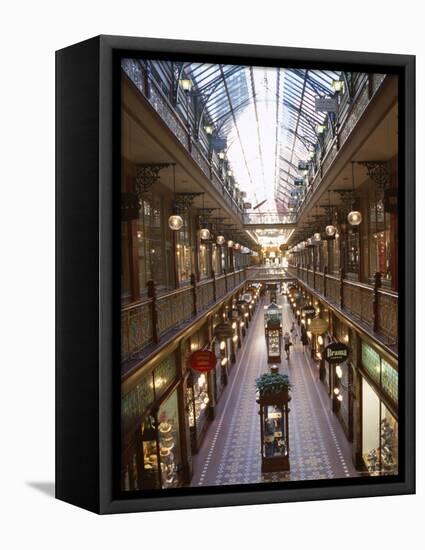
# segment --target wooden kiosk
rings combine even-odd
[[[290,469],[289,454],[289,409],[288,405],[290,400],[288,389],[284,389],[277,393],[270,393],[260,394],[257,401],[260,407],[261,435],[261,446],[262,472],[288,471]]]

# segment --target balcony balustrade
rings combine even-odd
[[[121,310],[121,358],[122,362],[129,360],[141,352],[149,345],[160,342],[170,330],[175,329],[195,318],[199,314],[206,310],[226,295],[241,286],[247,279],[246,270],[242,269],[199,282],[192,281],[190,285],[156,296],[155,288],[152,282],[149,287],[149,297],[139,302],[124,306]]]
[[[374,285],[370,285],[349,280],[343,277],[320,272],[305,267],[289,266],[288,275],[297,279],[318,295],[339,309],[343,313],[364,325],[373,333],[377,333],[386,345],[397,349],[398,343],[398,293],[380,287],[379,278]]]

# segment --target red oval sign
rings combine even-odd
[[[208,372],[215,368],[217,360],[215,355],[212,351],[206,350],[204,351],[200,350],[192,353],[189,358],[190,366],[195,371],[203,373]]]

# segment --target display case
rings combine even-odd
[[[186,405],[188,416],[191,440],[191,445],[192,453],[196,454],[209,418],[209,404],[210,400],[209,396],[208,379],[207,374],[193,372],[189,378],[186,393]]]
[[[264,306],[264,318],[265,328],[267,328],[267,323],[270,321],[277,323],[282,327],[282,320],[283,316],[282,311],[282,306],[273,303],[268,306]]]
[[[265,331],[266,337],[267,355],[267,359],[268,363],[280,363],[281,361],[282,331],[280,323],[277,321],[269,320],[266,327]]]
[[[276,393],[260,394],[257,401],[260,407],[261,435],[261,446],[262,472],[288,471],[290,469],[289,452],[289,409],[288,405],[290,400],[288,389]]]

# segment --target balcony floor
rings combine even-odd
[[[318,375],[318,368],[309,356],[309,352],[304,353],[298,334],[297,343],[292,347],[289,363],[284,357],[279,371],[288,374],[292,385],[289,420],[290,472],[261,474],[260,437],[260,422],[255,395],[255,379],[262,373],[268,370],[263,320],[263,302],[258,307],[229,379],[229,384],[217,407],[216,417],[210,426],[200,449],[193,461],[194,470],[191,486],[203,486],[281,481],[309,480],[354,477],[360,475],[352,465],[351,448],[336,417],[331,410],[331,402]],[[283,329],[289,331],[292,321],[290,308],[285,297],[279,297],[284,312]]]

